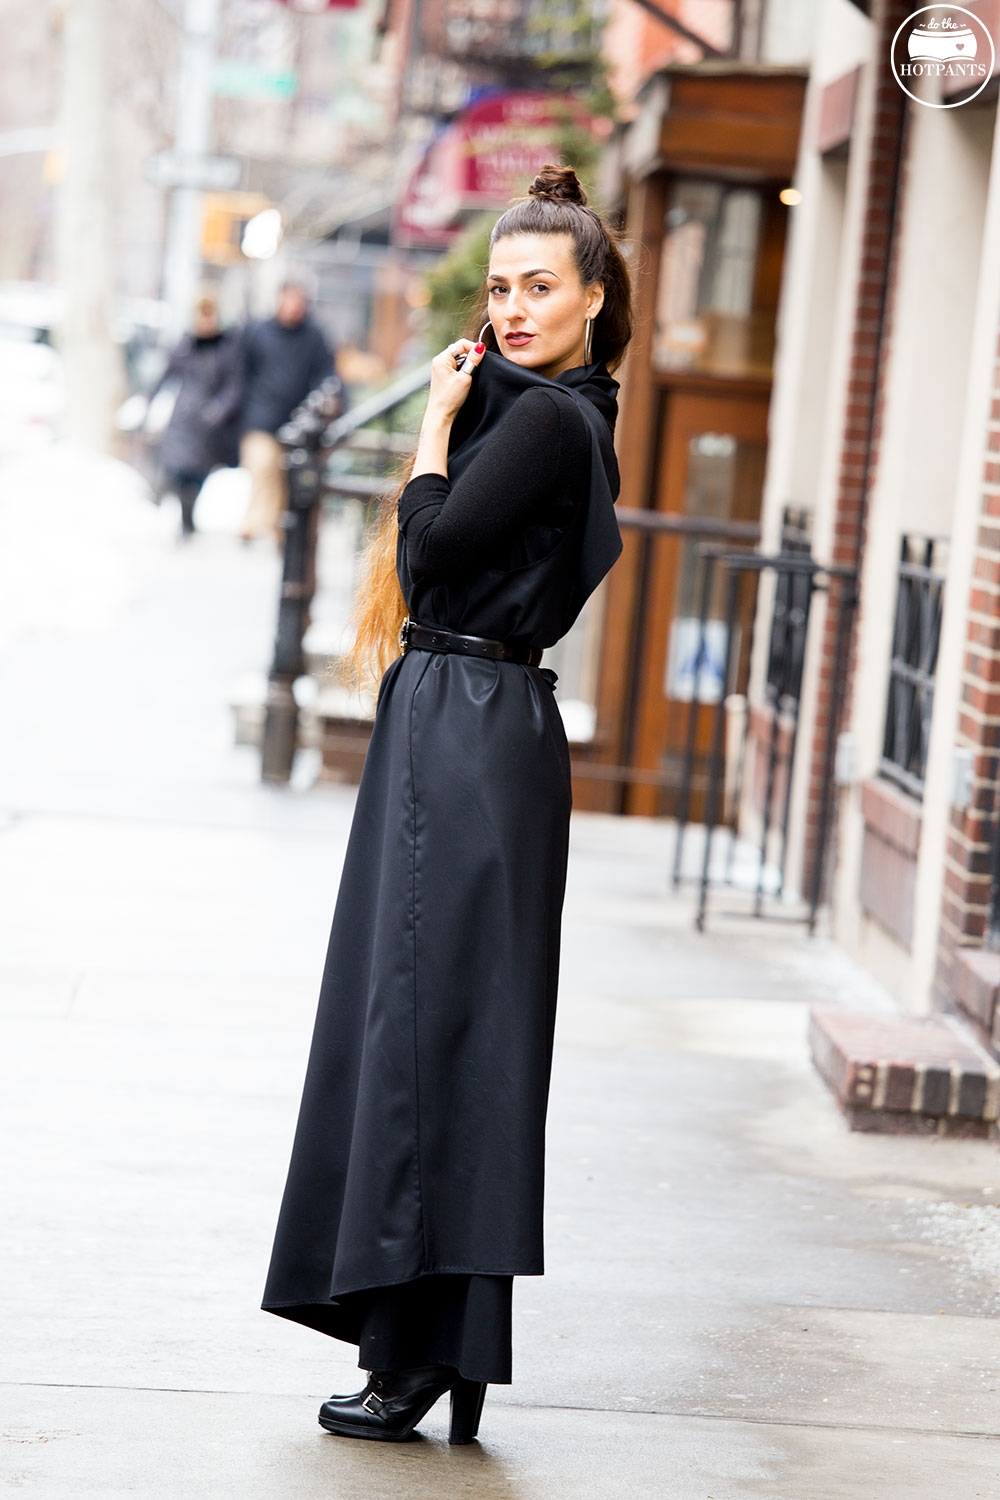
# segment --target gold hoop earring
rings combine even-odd
[[[593,321],[590,317],[585,320],[585,335],[584,364],[589,365],[592,361],[592,343]]]

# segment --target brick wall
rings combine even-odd
[[[836,506],[830,562],[859,570],[863,559],[868,501],[877,467],[882,411],[882,374],[889,342],[896,263],[894,230],[898,223],[904,183],[904,140],[908,101],[892,75],[889,59],[891,36],[914,7],[909,0],[875,0],[872,10],[873,40],[869,66],[873,71],[874,100],[865,189],[864,218]],[[833,582],[830,593],[831,606],[824,619],[814,738],[811,749],[805,852],[806,889],[813,878],[827,778],[826,742],[849,712],[853,687],[855,642],[852,628],[838,677],[838,608],[849,586]],[[832,869],[834,825],[830,824],[825,871]]]
[[[970,1014],[975,1008],[967,1002],[967,977],[955,969],[960,949],[981,946],[986,932],[990,887],[990,850],[998,819],[997,793],[1000,782],[1000,340],[998,336],[993,377],[993,395],[984,440],[980,514],[967,619],[957,740],[974,752],[973,798],[968,809],[952,809],[947,835],[939,949],[935,989],[938,997],[956,999]]]

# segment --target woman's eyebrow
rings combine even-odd
[[[518,279],[525,280],[538,275],[543,274],[552,275],[556,279],[560,279],[557,274],[546,268],[535,268],[535,269],[523,272]],[[505,280],[509,279],[504,276],[500,273],[489,273],[488,279]]]

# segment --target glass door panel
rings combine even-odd
[[[701,535],[658,534],[652,539],[645,612],[642,625],[643,657],[635,731],[636,764],[662,777],[664,785],[635,785],[629,790],[630,810],[654,815],[675,813],[692,702],[697,705],[695,730],[696,766],[702,767],[707,752],[714,708],[723,692],[725,665],[731,650],[743,668],[748,649],[752,602],[749,592],[740,593],[733,621],[727,620],[728,589],[725,570],[717,566],[711,574],[704,631],[700,622],[704,601],[704,561],[699,552],[699,543],[719,543],[730,548],[752,545],[745,540],[729,540],[706,531]],[[696,396],[671,391],[668,395],[657,477],[657,510],[708,522],[753,521],[759,519],[766,450],[767,398]],[[700,817],[700,805],[695,795],[690,815]]]
[[[692,371],[727,377],[770,377],[773,353],[773,308],[759,306],[759,274],[765,219],[765,199],[759,188],[693,178],[674,178],[666,214],[657,292],[653,363],[660,370]]]

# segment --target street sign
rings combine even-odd
[[[298,73],[292,69],[277,69],[236,59],[222,59],[216,62],[214,72],[214,89],[216,94],[228,97],[243,98],[269,98],[286,99],[294,97],[298,88]]]
[[[219,156],[187,157],[171,151],[162,151],[148,158],[145,169],[147,180],[157,187],[166,188],[184,187],[207,191],[222,191],[237,187],[242,179],[243,164],[240,158]]]

